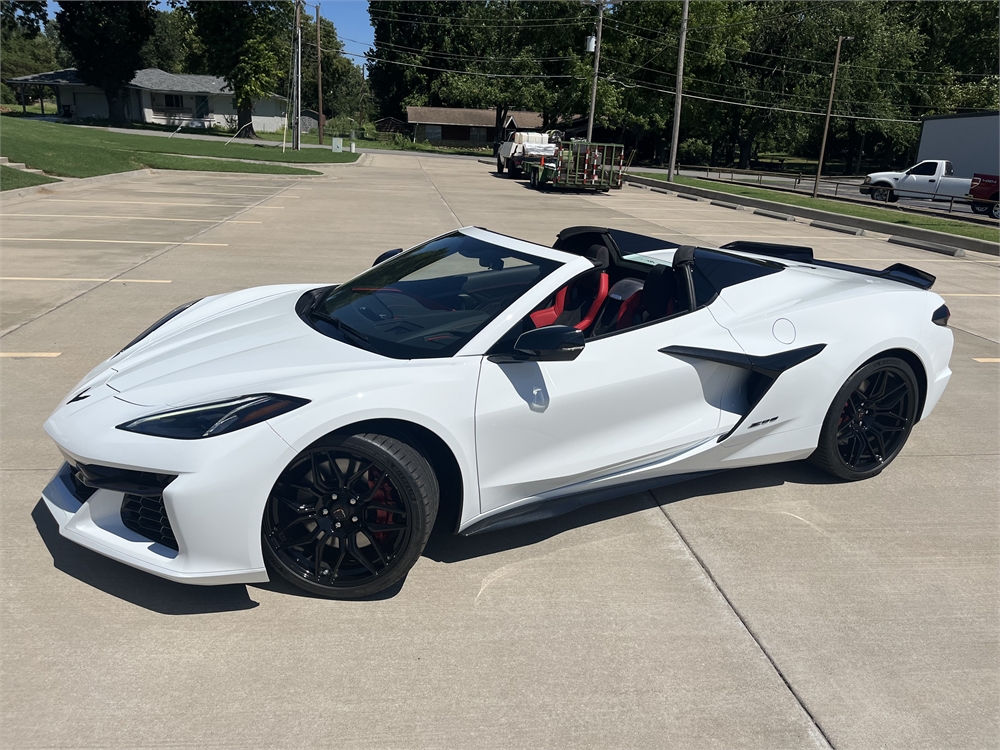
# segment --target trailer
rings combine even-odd
[[[523,168],[527,173],[531,187],[539,190],[549,188],[591,190],[605,192],[622,187],[625,167],[624,160],[624,145],[597,143],[582,141],[564,141],[559,144],[555,154],[550,157],[544,157],[537,162],[523,163]]]

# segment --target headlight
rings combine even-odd
[[[306,399],[270,394],[257,394],[229,400],[161,412],[118,425],[118,429],[149,435],[178,439],[198,439],[232,432],[283,414],[309,403]]]
[[[160,327],[201,300],[197,299],[183,305],[171,311],[153,324],[141,333],[118,352],[116,356],[139,342]]]
[[[865,180],[864,180],[863,184],[870,184],[871,182],[871,177],[866,176]]]

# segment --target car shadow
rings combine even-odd
[[[186,615],[240,611],[257,607],[258,603],[252,600],[245,585],[202,586],[176,583],[133,568],[95,553],[64,538],[59,533],[58,526],[40,499],[31,514],[39,535],[50,554],[56,569],[96,589],[140,607],[164,615]]]
[[[438,562],[452,563],[535,544],[573,529],[692,498],[778,486],[788,483],[799,484],[833,484],[839,481],[805,462],[797,462],[727,470],[680,482],[667,483],[650,491],[631,492],[625,488],[620,497],[598,501],[559,516],[500,530],[468,536],[453,535],[453,526],[436,525],[423,555]],[[653,491],[659,495],[659,502],[653,496]]]

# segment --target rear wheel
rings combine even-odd
[[[871,361],[860,368],[850,377],[835,397],[823,424],[817,449],[810,458],[813,463],[833,475],[846,480],[863,480],[879,474],[900,452],[917,418],[918,388],[912,368],[904,360],[888,357]]]
[[[497,174],[504,174],[504,163],[498,155],[496,165],[496,170]]]
[[[310,593],[337,599],[351,599],[374,594],[400,581],[419,558],[426,544],[437,513],[439,498],[438,484],[432,468],[415,448],[396,438],[376,433],[345,436],[334,436],[305,450],[288,466],[275,483],[267,503],[262,526],[263,546],[267,559],[283,577]]]
[[[992,208],[990,204],[984,203],[974,202],[972,205],[972,209],[974,213],[982,215],[986,215],[990,213],[991,209]]]
[[[992,218],[996,219],[1000,219],[1000,203],[994,202],[991,208],[991,214]]]
[[[531,188],[535,189],[539,189],[539,184],[538,171],[533,168],[530,172],[529,182]]]

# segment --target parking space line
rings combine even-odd
[[[13,213],[11,214],[0,214],[0,219],[6,219],[22,217],[78,218],[93,219],[108,219],[154,221],[173,221],[203,223],[226,223],[249,224],[262,224],[262,221],[233,220],[199,219],[160,217],[132,216],[90,215],[55,214]]]
[[[73,238],[0,238],[0,243],[5,242],[18,242],[23,241],[46,242],[66,242],[89,243],[115,244],[169,245],[174,246],[185,245],[196,246],[227,247],[229,243],[207,243],[176,241],[155,241],[121,240],[87,239]]]
[[[108,203],[121,204],[175,206],[200,207],[222,207],[232,209],[258,209],[256,208],[283,210],[285,206],[265,206],[254,204],[241,204],[237,205],[231,204],[189,203],[161,202],[132,201],[112,200],[84,199],[64,199],[48,198],[48,202],[96,203]]]
[[[54,282],[110,282],[115,281],[135,283],[150,283],[167,284],[172,283],[172,280],[140,279],[106,278],[75,278],[53,277],[0,277],[0,281],[31,281]]]
[[[973,358],[973,361],[980,363],[1000,363],[1000,358]]]
[[[970,293],[939,293],[939,296],[944,297],[1000,297],[1000,294],[992,294]]]
[[[236,193],[200,192],[196,191],[182,190],[170,191],[172,190],[136,190],[132,193],[141,194],[170,194],[193,195],[207,195],[221,197],[253,197],[258,198],[277,197],[279,194],[265,193]],[[289,195],[291,196],[280,196],[285,197],[298,199],[302,196]]]
[[[62,352],[0,352],[0,358],[52,358],[60,356]]]

